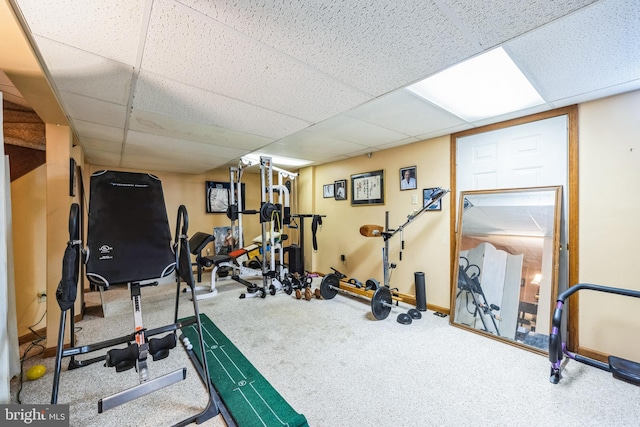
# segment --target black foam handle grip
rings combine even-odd
[[[137,344],[130,344],[127,348],[121,349],[113,349],[108,351],[105,360],[105,366],[110,367],[116,366],[120,363],[126,361],[135,361],[139,356],[139,349]]]
[[[159,351],[172,349],[176,347],[176,338],[175,334],[171,333],[161,338],[152,338],[148,340],[149,346],[149,353],[153,355]]]

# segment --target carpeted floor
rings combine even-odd
[[[200,302],[200,310],[208,316],[298,413],[303,414],[312,426],[638,426],[640,418],[640,388],[612,378],[611,374],[573,361],[566,365],[562,381],[556,386],[549,382],[549,363],[545,357],[450,326],[448,317],[440,318],[429,311],[409,326],[395,322],[395,315],[408,307],[395,308],[385,321],[373,321],[368,300],[340,295],[331,300],[298,300],[283,293],[261,298],[238,299],[245,288],[230,280],[219,281],[217,297]],[[199,410],[205,403],[204,389],[182,348],[178,347],[166,360],[149,363],[152,377],[186,366],[188,371],[186,380],[98,415],[97,399],[137,384],[137,374],[133,371],[117,373],[99,363],[84,368],[62,372],[59,403],[70,403],[71,426],[163,426],[172,424]],[[76,325],[79,345],[131,333],[133,324],[127,290],[108,290],[110,303],[107,318],[88,318]],[[157,326],[172,322],[175,285],[163,285],[152,289],[143,289],[142,304],[145,327]],[[43,362],[49,370],[40,380],[24,383],[20,395],[22,403],[49,403],[51,394],[53,358],[42,360],[35,358],[25,361],[25,368]],[[183,295],[180,314],[187,315],[191,302]],[[225,426],[220,416],[205,423],[211,426]],[[19,382],[12,380],[12,398],[15,403]],[[99,302],[98,292],[87,294],[87,299]]]

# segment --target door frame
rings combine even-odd
[[[568,202],[567,213],[567,247],[560,249],[568,251],[568,287],[579,282],[578,273],[579,247],[578,243],[579,227],[578,209],[579,205],[578,158],[578,110],[577,104],[506,121],[467,130],[450,135],[450,172],[451,194],[455,196],[449,198],[450,206],[450,284],[454,283],[453,273],[455,269],[456,238],[457,202],[456,174],[457,156],[457,139],[473,135],[521,125],[541,120],[565,115],[567,116],[568,134],[567,159],[568,181],[567,198]],[[579,296],[575,294],[573,303],[568,306],[567,339],[567,346],[570,351],[576,352],[579,347],[578,335],[579,325]]]

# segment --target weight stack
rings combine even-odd
[[[289,270],[291,273],[295,273],[304,274],[304,268],[301,249],[299,246],[294,244],[286,248],[288,255],[288,260]]]
[[[424,272],[414,272],[415,287],[416,303],[416,308],[420,311],[427,311],[426,298],[425,280],[425,276]]]

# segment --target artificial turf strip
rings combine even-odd
[[[239,427],[252,426],[273,426],[308,427],[308,423],[304,415],[297,413],[220,330],[215,325],[205,314],[200,314],[210,379],[229,412]],[[195,324],[182,329],[183,333],[192,342],[194,354],[201,361],[201,357]]]

